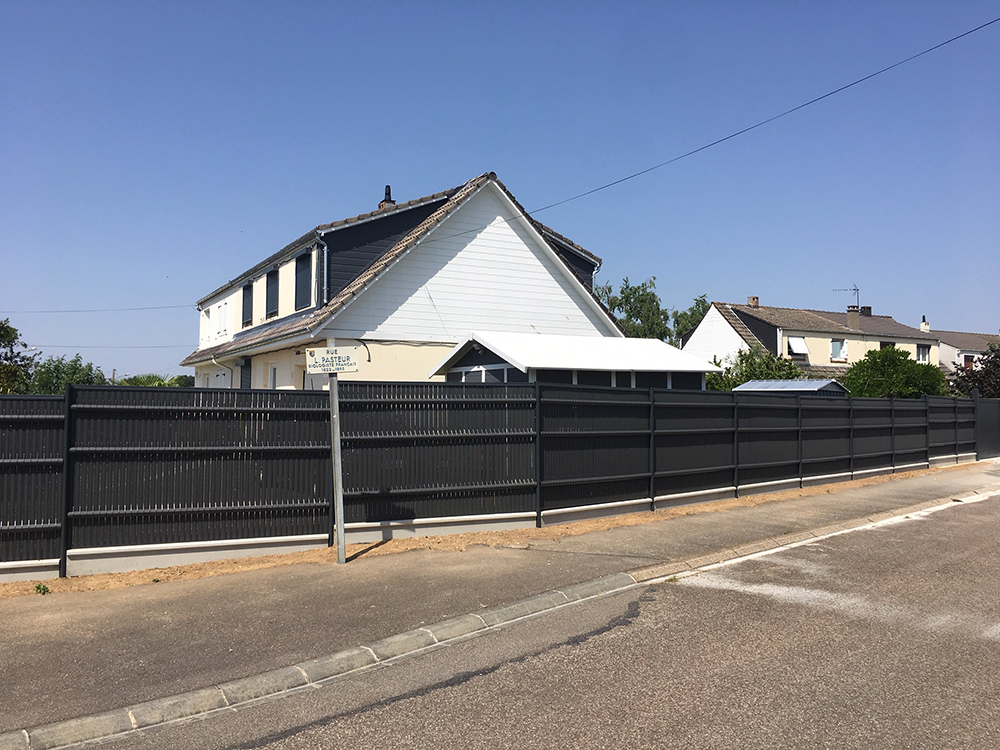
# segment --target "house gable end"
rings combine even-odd
[[[346,305],[323,329],[330,336],[437,341],[457,341],[476,328],[517,332],[570,333],[576,335],[621,336],[614,325],[580,281],[505,197],[505,190],[489,181],[373,282]]]

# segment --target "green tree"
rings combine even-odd
[[[706,378],[706,386],[708,390],[730,391],[742,384],[754,380],[772,380],[799,379],[804,377],[803,372],[793,361],[780,357],[758,345],[748,350],[740,350],[735,356],[728,358],[724,365],[716,359],[713,364],[724,367],[724,373],[707,373]]]
[[[694,299],[692,306],[683,311],[672,311],[671,315],[672,323],[672,330],[669,342],[675,346],[680,346],[683,335],[694,329],[701,321],[711,307],[706,294],[702,294]]]
[[[660,299],[655,290],[655,277],[651,277],[638,285],[631,285],[627,277],[622,281],[618,294],[614,293],[610,283],[599,287],[595,290],[598,297],[605,305],[618,322],[627,336],[634,338],[651,338],[665,340],[670,334],[670,311],[662,308]]]
[[[852,365],[841,380],[852,396],[884,398],[888,397],[907,398],[917,398],[923,395],[948,395],[947,379],[938,367],[930,364],[920,364],[910,358],[910,352],[894,347],[887,347],[882,349],[869,351],[865,358]]]
[[[30,385],[30,392],[36,394],[63,394],[67,384],[84,385],[104,385],[108,382],[102,371],[90,362],[84,363],[80,354],[76,354],[72,359],[68,360],[65,356],[59,357],[49,357],[35,366]]]
[[[973,389],[978,389],[981,397],[988,398],[1000,398],[1000,344],[991,343],[985,353],[975,359],[973,367],[968,369],[960,365],[956,369],[952,376],[952,387],[957,394],[970,397]]]
[[[693,306],[682,312],[663,306],[655,288],[656,277],[652,277],[637,285],[632,285],[627,277],[621,283],[617,295],[610,283],[596,287],[595,292],[618,322],[627,336],[635,338],[653,338],[665,341],[679,347],[681,335],[696,326],[704,316],[710,306],[705,295],[695,298]]]
[[[194,377],[189,375],[179,375],[165,378],[158,374],[150,373],[148,374],[139,374],[120,379],[117,383],[117,385],[139,387],[193,387],[194,383]]]
[[[16,394],[28,392],[33,370],[36,362],[37,354],[28,354],[24,351],[28,348],[21,338],[18,330],[11,325],[8,318],[0,321],[0,394]]]

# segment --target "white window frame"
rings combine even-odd
[[[916,361],[920,364],[930,364],[930,358],[931,346],[918,344],[916,347]],[[922,360],[921,356],[922,352],[925,356]]]
[[[831,350],[830,357],[831,361],[842,362],[846,362],[848,358],[848,354],[847,352],[848,344],[847,339],[842,338],[840,339],[831,339]],[[836,342],[840,342],[840,354],[835,356],[834,351],[834,346]]]

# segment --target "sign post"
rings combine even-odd
[[[342,461],[339,414],[338,373],[358,371],[358,347],[338,347],[340,348],[306,349],[307,372],[311,374],[326,373],[329,379],[330,416],[331,430],[331,452],[333,483],[333,507],[329,546],[336,542],[338,563],[343,565],[346,561]]]

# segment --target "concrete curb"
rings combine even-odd
[[[682,561],[667,562],[624,573],[615,574],[546,592],[515,602],[419,628],[363,646],[215,686],[153,700],[125,708],[7,733],[0,734],[0,750],[54,750],[83,742],[104,739],[173,722],[186,720],[302,689],[319,687],[327,681],[441,645],[592,598],[617,593],[676,575],[691,574],[702,568],[861,528],[884,521],[901,518],[935,508],[941,509],[951,502],[979,501],[1000,493],[995,484],[969,495],[938,499],[829,525],[761,540]]]

